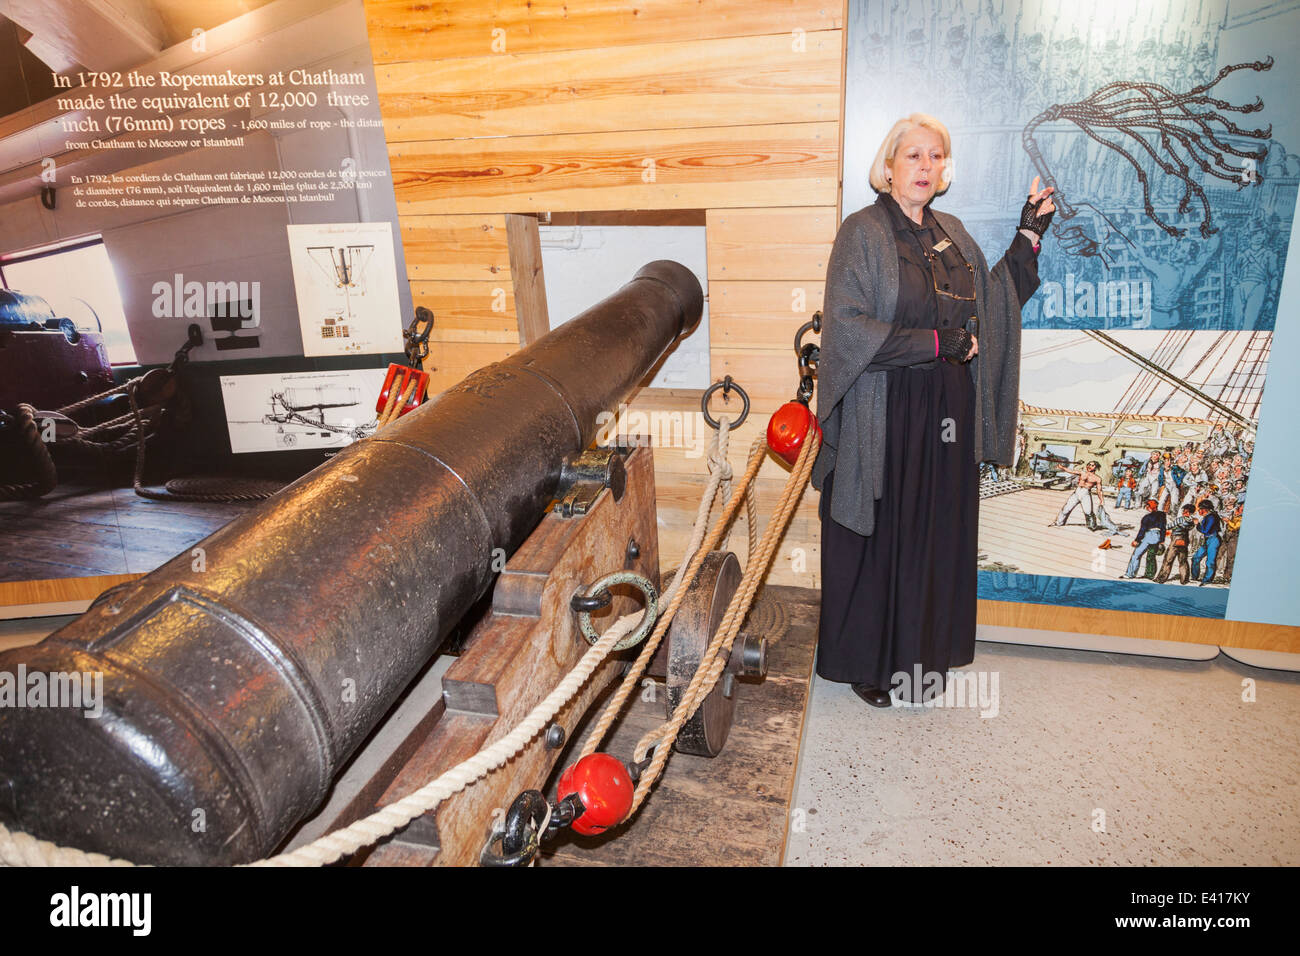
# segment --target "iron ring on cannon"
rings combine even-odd
[[[618,571],[605,576],[594,583],[583,593],[575,594],[574,602],[581,603],[581,599],[600,597],[602,590],[607,596],[609,586],[620,584],[631,584],[645,595],[645,612],[638,627],[614,645],[613,651],[620,651],[638,644],[648,636],[657,618],[658,591],[654,584],[643,576],[630,571]],[[575,606],[582,634],[592,646],[600,639],[591,622],[591,609],[580,610]]]

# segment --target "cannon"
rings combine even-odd
[[[72,707],[0,707],[0,822],[38,837],[147,864],[234,864],[267,855],[325,798],[337,773],[493,581],[502,556],[512,555],[539,525],[567,467],[595,438],[599,414],[626,399],[681,334],[695,327],[704,299],[695,275],[676,262],[658,261],[645,266],[619,291],[501,362],[486,366],[368,439],[360,441],[149,575],[104,593],[84,614],[37,645],[0,654],[0,675],[90,676],[102,681],[98,717]]]
[[[72,317],[57,314],[43,297],[0,287],[0,409],[11,409],[21,401],[45,409],[59,408],[113,386],[112,369],[105,349],[103,331],[82,331]],[[98,326],[98,317],[83,303],[81,312]]]

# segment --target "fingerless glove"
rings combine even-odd
[[[938,357],[952,359],[959,362],[964,360],[972,347],[972,336],[965,328],[955,328],[951,329],[943,329],[938,331]]]
[[[1036,234],[1041,241],[1054,215],[1054,211],[1039,215],[1036,210],[1047,200],[1047,196],[1036,204],[1027,200],[1023,206],[1020,219],[1019,228],[1026,229]]]

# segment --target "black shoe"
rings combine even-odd
[[[889,693],[866,684],[851,684],[851,688],[856,695],[872,707],[884,708],[892,707],[892,700]]]

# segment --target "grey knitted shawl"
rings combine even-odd
[[[823,442],[811,475],[813,486],[821,491],[826,474],[835,471],[829,516],[864,537],[874,531],[874,501],[880,497],[885,465],[886,371],[865,371],[888,334],[896,310],[899,287],[898,252],[888,212],[877,203],[857,211],[846,219],[836,235],[828,267],[824,300],[817,399],[818,416],[824,431]],[[1013,459],[1017,418],[1020,353],[1020,308],[1016,290],[1004,258],[990,271],[982,251],[957,218],[932,210],[937,221],[975,270],[979,355],[969,363],[979,410],[975,431],[975,459],[1009,465]]]

